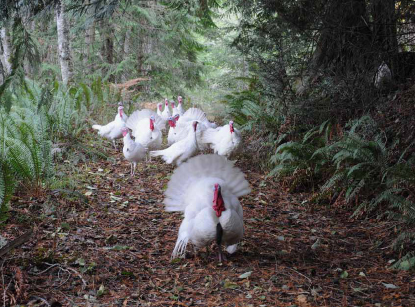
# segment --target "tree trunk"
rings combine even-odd
[[[148,76],[152,70],[152,66],[148,61],[149,56],[153,54],[154,46],[155,42],[153,36],[155,31],[148,29],[148,24],[147,20],[143,19],[140,23],[142,27],[142,29],[140,32],[141,45],[141,49],[138,56],[140,74],[143,76]],[[154,1],[145,1],[142,5],[149,8],[153,7],[157,3]],[[148,81],[144,86],[144,91],[148,93],[152,90]]]
[[[11,56],[12,51],[11,48],[9,33],[5,25],[0,29],[0,33],[2,48],[1,60],[4,71],[6,76],[10,75],[11,71],[12,71]]]
[[[353,72],[365,70],[373,65],[373,59],[371,39],[371,31],[367,22],[366,5],[365,0],[331,0],[328,4],[327,12],[323,19],[323,26],[319,40],[316,47],[312,62],[312,69],[315,70],[320,68],[338,74],[345,74],[349,72]]]
[[[69,31],[66,18],[65,17],[65,8],[64,1],[62,0],[56,5],[56,17],[58,36],[58,46],[59,58],[61,69],[62,80],[65,85],[67,85],[72,81],[73,73],[73,68],[71,56],[71,50],[69,36]]]
[[[84,55],[84,59],[85,67],[90,57],[91,59],[91,53],[92,53],[94,49],[95,37],[95,21],[92,21],[92,22],[86,30],[85,35],[85,44],[86,46]],[[92,14],[92,10],[91,9],[89,13]],[[87,1],[87,4],[89,4],[89,1]]]
[[[101,56],[102,60],[111,65],[108,66],[111,66],[114,62],[114,49],[113,30],[110,23],[112,21],[102,21],[100,26],[102,30],[100,33],[102,42],[103,42],[101,50]],[[115,82],[115,77],[112,73],[108,78],[108,81],[113,82]],[[111,70],[111,68],[110,67],[107,71]]]
[[[402,66],[398,59],[399,57],[395,56],[398,52],[398,45],[395,6],[395,0],[374,0],[372,5],[373,27],[373,40],[379,51],[378,65],[384,61],[388,64],[392,72],[394,79],[404,79],[404,76],[399,75],[401,70],[400,67]]]
[[[130,28],[126,30],[123,48],[123,60],[127,59],[128,58],[131,51],[131,43],[132,29]],[[126,73],[122,74],[122,79],[124,82],[127,81],[128,77],[127,76],[129,73],[129,71],[126,71]]]
[[[395,5],[395,0],[374,0],[372,5],[373,27],[373,35],[376,45],[380,48],[382,52],[391,55],[398,52],[397,30],[396,26]]]
[[[2,61],[0,61],[0,85],[2,85],[3,84],[5,79],[5,75],[3,67]],[[1,43],[0,45],[0,53],[1,51]]]

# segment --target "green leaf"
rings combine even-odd
[[[97,292],[97,297],[99,297],[105,294],[106,290],[103,284],[101,284]]]
[[[78,258],[75,263],[81,266],[85,266],[86,263],[84,259],[82,258]]]
[[[239,285],[233,282],[231,282],[228,280],[226,280],[224,284],[224,287],[227,289],[235,289],[239,288]]]
[[[340,276],[340,278],[344,279],[348,277],[349,275],[347,271],[343,271]]]

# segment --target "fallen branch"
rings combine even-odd
[[[9,251],[18,246],[21,245],[29,240],[33,233],[33,232],[34,231],[30,230],[28,231],[14,240],[5,245],[4,247],[0,249],[0,257],[2,257],[9,252]]]

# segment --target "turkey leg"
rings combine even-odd
[[[222,240],[223,233],[223,229],[220,223],[218,223],[216,227],[216,242],[218,246],[219,253],[218,255],[220,264],[221,263],[227,260],[222,250],[221,244]]]

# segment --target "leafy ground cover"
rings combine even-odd
[[[187,259],[171,261],[170,256],[174,246],[181,219],[180,213],[164,213],[162,203],[164,189],[174,168],[157,161],[139,164],[135,179],[129,176],[130,167],[119,152],[114,151],[108,143],[105,150],[110,159],[99,158],[65,162],[62,167],[63,177],[70,176],[76,189],[56,189],[33,196],[22,191],[13,198],[9,222],[1,231],[10,242],[31,228],[34,234],[27,242],[3,256],[0,265],[0,295],[5,305],[56,306],[90,305],[115,306],[415,306],[415,278],[411,272],[389,270],[390,265],[399,257],[389,248],[393,239],[388,230],[397,225],[390,222],[369,223],[364,220],[352,220],[342,209],[330,210],[330,208],[312,209],[308,202],[309,194],[290,194],[284,186],[257,170],[249,158],[241,156],[236,164],[245,172],[252,187],[252,193],[242,199],[245,218],[245,237],[238,252],[228,258],[226,263],[218,264],[214,245],[209,253],[203,251],[196,257],[190,250]],[[84,142],[98,148],[103,141],[91,138]]]

